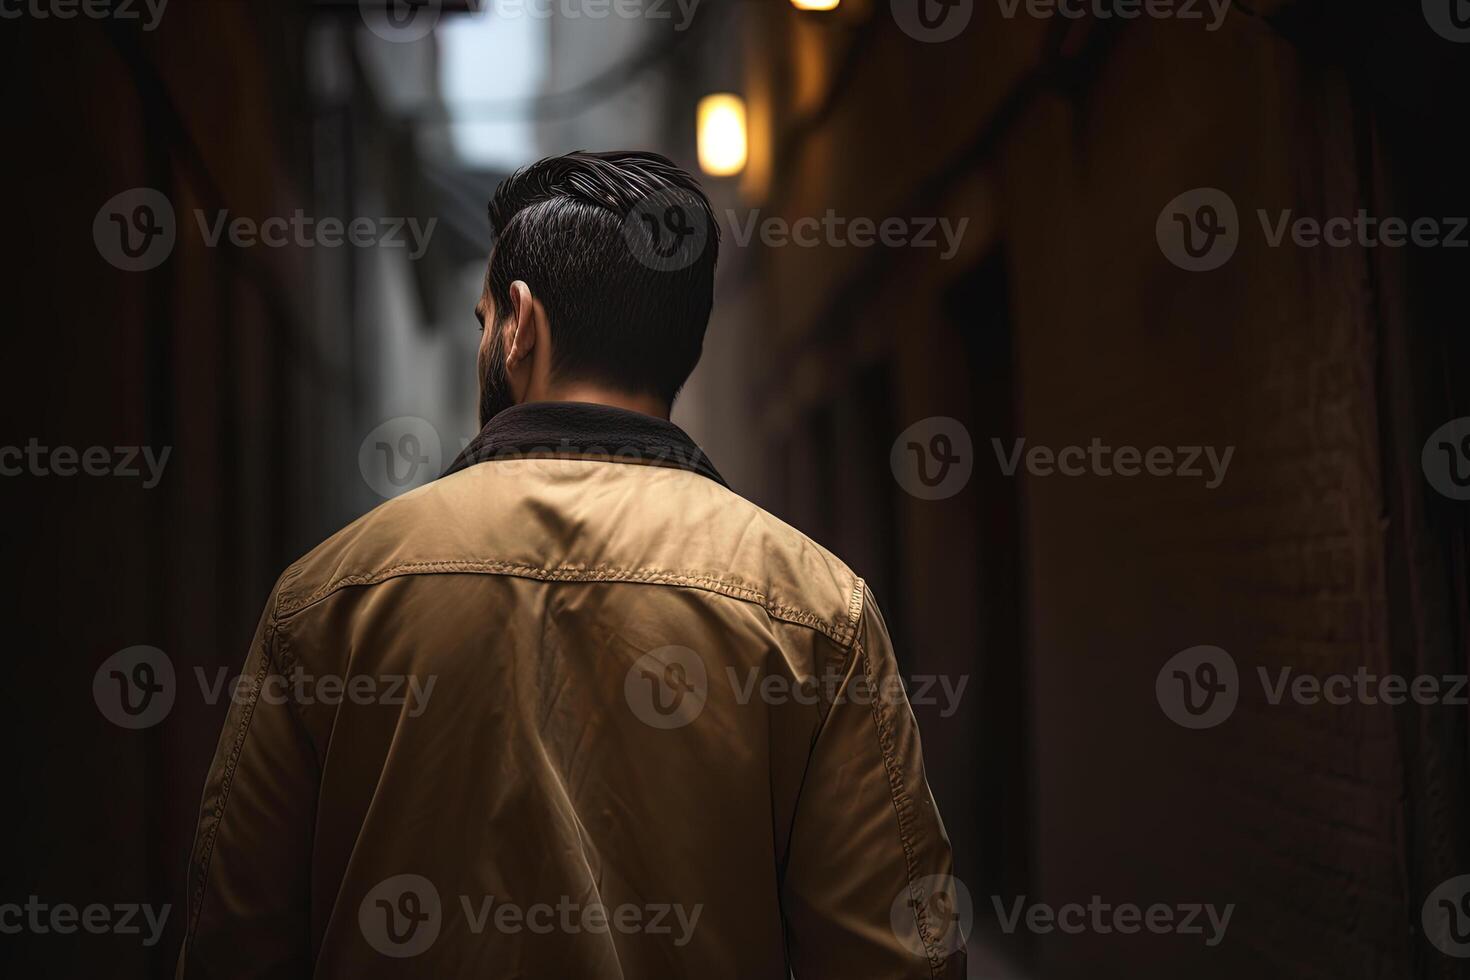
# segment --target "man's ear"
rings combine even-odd
[[[530,288],[524,281],[516,280],[509,285],[509,296],[511,311],[510,336],[507,343],[506,366],[507,370],[513,369],[529,356],[536,343],[535,315],[536,303]]]

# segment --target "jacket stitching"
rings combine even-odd
[[[191,940],[197,931],[215,843],[228,802],[234,778],[263,685],[272,663],[272,649],[278,628],[274,613],[262,641],[262,654],[261,665],[256,671],[248,702],[245,706],[225,768],[221,775],[217,801],[212,815],[213,821],[200,843],[201,852],[193,898],[194,908],[186,934],[186,941]]]
[[[943,962],[928,924],[924,904],[915,886],[916,862],[912,829],[912,801],[903,789],[902,774],[894,753],[891,723],[886,716],[882,698],[874,697],[872,701],[873,716],[884,766],[888,779],[891,798],[899,825],[899,834],[905,860],[905,875],[915,916],[917,931],[929,962],[931,977],[938,977]],[[870,690],[877,690],[876,681],[871,662],[859,636],[855,645]]]
[[[344,588],[353,586],[377,584],[392,578],[418,573],[455,572],[499,574],[544,581],[597,582],[617,582],[678,585],[714,592],[760,605],[776,618],[813,628],[840,644],[846,645],[854,634],[856,617],[849,614],[849,622],[841,624],[830,623],[807,611],[768,596],[758,590],[714,577],[671,572],[658,569],[638,569],[615,567],[560,566],[549,568],[520,563],[500,561],[442,560],[398,563],[371,573],[344,576],[330,581],[304,597],[283,598],[278,615],[290,616]],[[858,594],[858,607],[860,612],[862,597]]]
[[[866,584],[861,577],[855,579],[854,587],[849,599],[847,623],[845,629],[846,634],[855,641],[857,636],[857,625],[863,609]]]
[[[276,660],[281,674],[286,677],[293,673],[300,663],[291,648],[289,635],[283,626],[278,628],[275,634],[277,642],[276,647]],[[286,709],[303,729],[309,732],[306,707],[295,698],[286,698]],[[318,756],[318,766],[322,762]],[[315,750],[315,741],[311,740]]]

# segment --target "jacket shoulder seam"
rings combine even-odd
[[[854,647],[858,644],[859,636],[858,625],[864,608],[866,591],[866,582],[860,577],[855,576],[853,589],[849,597],[846,623],[843,628],[848,635],[846,644]]]
[[[262,640],[261,662],[255,673],[248,700],[236,729],[230,752],[220,776],[217,801],[211,814],[212,822],[200,843],[197,877],[193,890],[193,910],[186,928],[185,943],[196,933],[204,902],[215,843],[228,805],[235,775],[264,682],[272,667],[275,643],[279,627],[279,609],[272,615]]]
[[[881,756],[897,821],[900,841],[904,855],[906,885],[909,891],[910,903],[914,911],[918,935],[925,950],[932,977],[939,977],[943,961],[927,920],[923,897],[915,886],[917,870],[913,822],[913,803],[903,784],[903,773],[894,752],[892,724],[883,698],[874,697],[872,701],[872,713]],[[859,635],[855,635],[853,645],[870,690],[877,690],[877,682],[871,661]]]
[[[830,622],[803,608],[780,600],[749,586],[712,575],[647,568],[608,566],[563,565],[548,567],[498,560],[446,560],[401,562],[370,572],[342,576],[331,579],[306,595],[281,597],[277,613],[282,618],[290,617],[345,588],[376,585],[391,579],[410,575],[456,573],[500,575],[552,582],[605,582],[681,586],[720,594],[763,607],[773,618],[814,629],[846,648],[854,638],[862,604],[862,580],[858,579],[849,601],[846,621],[839,623]]]

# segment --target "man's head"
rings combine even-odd
[[[554,399],[579,391],[615,392],[635,404],[661,406],[664,414],[698,361],[712,304],[718,233],[709,202],[693,178],[662,155],[623,151],[602,153],[579,152],[546,159],[519,170],[500,184],[488,208],[495,241],[476,314],[485,329],[479,351],[481,425],[506,407],[530,400]]]

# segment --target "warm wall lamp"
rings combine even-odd
[[[800,10],[821,11],[827,11],[832,10],[838,7],[840,0],[791,0],[793,6]]]
[[[746,165],[748,150],[745,101],[739,96],[727,93],[705,95],[697,105],[697,138],[698,158],[701,169],[710,176],[732,176],[740,173]]]

